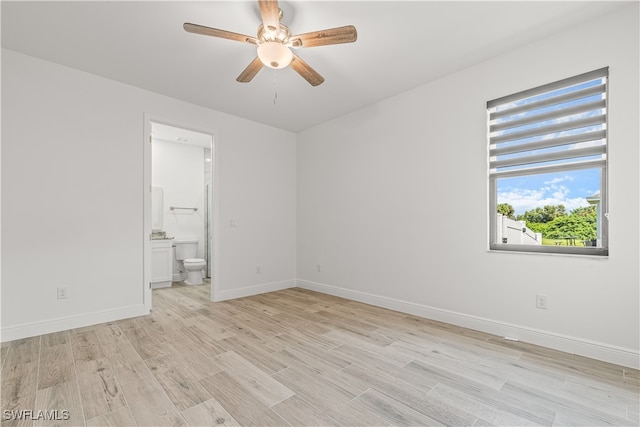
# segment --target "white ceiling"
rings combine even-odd
[[[2,1],[2,46],[17,51],[220,111],[295,132],[300,131],[402,92],[616,9],[629,3],[609,1],[502,1],[496,2],[464,1],[280,1],[284,22],[295,34],[353,24],[359,33],[356,43],[301,49],[295,52],[326,78],[325,83],[314,88],[289,68],[275,71],[265,67],[249,84],[238,83],[234,80],[256,55],[254,45],[187,33],[181,27],[185,21],[254,36],[261,19],[257,3],[245,1],[151,1],[129,2],[120,1],[24,2]]]

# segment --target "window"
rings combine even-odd
[[[596,70],[487,102],[488,132],[490,232],[490,250],[603,255],[608,255],[606,178],[607,174],[607,99],[608,67]]]

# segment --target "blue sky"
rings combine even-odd
[[[580,206],[589,206],[585,198],[593,195],[600,190],[600,168],[574,171],[566,171],[558,173],[533,175],[518,177],[498,179],[497,198],[498,203],[507,203],[513,206],[517,215],[529,210],[546,205],[554,205],[563,204],[568,212]]]

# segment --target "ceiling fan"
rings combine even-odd
[[[355,42],[357,38],[356,28],[352,25],[317,31],[296,35],[292,35],[291,30],[280,22],[283,15],[277,0],[258,0],[262,23],[258,27],[257,36],[255,37],[190,23],[186,23],[182,26],[187,32],[216,37],[257,45],[257,56],[236,79],[238,82],[247,83],[265,66],[275,69],[279,69],[289,66],[313,86],[318,86],[324,82],[324,78],[303,60],[290,50],[293,48],[303,48]]]

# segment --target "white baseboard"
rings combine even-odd
[[[514,338],[521,341],[591,358],[637,369],[640,369],[640,353],[631,349],[624,348],[541,330],[534,329],[451,311],[391,298],[348,289],[306,280],[297,280],[297,286],[301,288],[320,292],[401,312],[472,329],[499,336]]]
[[[291,280],[262,284],[229,290],[216,291],[215,295],[215,300],[216,302],[255,295],[296,287],[297,283],[296,280]]]
[[[121,308],[114,310],[109,310],[62,318],[50,319],[40,322],[36,322],[14,326],[4,327],[0,330],[0,342],[5,342],[40,335],[93,325],[118,320],[150,314],[144,304]]]

